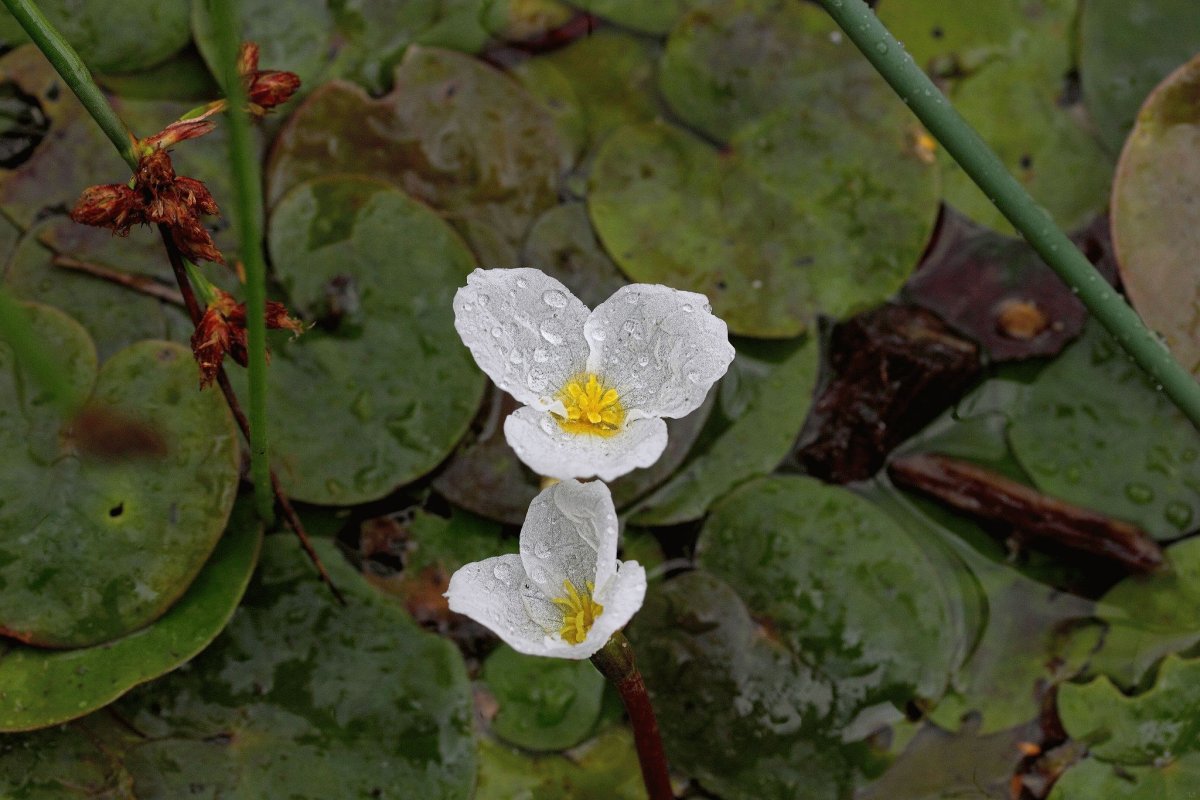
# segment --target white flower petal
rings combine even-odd
[[[567,658],[589,657],[603,647],[615,632],[624,627],[643,604],[647,585],[646,572],[637,561],[618,562],[619,570],[607,585],[600,588],[594,599],[603,606],[603,611],[596,619],[586,638],[578,647],[585,655],[570,654]]]
[[[615,573],[618,532],[618,521],[609,488],[600,482],[581,483],[568,479],[547,488],[532,501],[520,533],[520,554],[525,572],[546,597],[567,597],[564,582],[569,582],[581,593],[586,591],[589,583],[596,587],[603,587]]]
[[[521,651],[531,643],[541,643],[548,633],[546,626],[534,620],[529,611],[525,595],[536,593],[534,600],[548,603],[528,580],[519,555],[508,554],[465,565],[453,574],[446,595],[451,610],[468,616],[487,627],[512,647]],[[550,630],[556,630],[562,625],[560,620]]]
[[[683,417],[701,404],[710,388],[726,371],[736,352],[729,343],[726,323],[712,314],[707,300],[703,295],[651,284],[635,284],[621,288],[593,311],[583,328],[591,349],[587,370],[600,376],[604,384],[617,390],[624,409],[634,417]]]
[[[596,477],[610,481],[636,468],[649,466],[655,463],[665,448],[667,440],[666,424],[659,418],[641,419],[626,422],[612,436],[598,436],[565,432],[551,414],[526,406],[519,409],[506,419],[504,427],[506,440],[523,462],[540,475],[562,479]]]
[[[589,310],[559,282],[537,269],[511,269],[475,270],[468,278],[468,285],[458,290],[454,299],[455,327],[481,368],[495,384],[523,403],[542,409],[563,409],[555,396],[571,378],[584,370],[589,349],[582,332]]]

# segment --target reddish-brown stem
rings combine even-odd
[[[674,800],[666,759],[655,715],[643,679],[637,667],[632,647],[621,632],[617,632],[601,650],[591,657],[593,664],[617,689],[630,720],[643,778],[650,800]]]
[[[275,472],[271,469],[270,478],[275,499],[285,521],[295,534],[323,581],[340,604],[345,605],[345,598],[335,584],[312,545],[302,522],[296,513],[281,485]],[[203,312],[191,286],[181,254],[171,236],[170,229],[165,225],[158,225],[185,306],[194,325],[199,325]],[[250,441],[250,426],[224,369],[220,367],[217,374],[217,382],[236,422],[246,440]]]
[[[184,306],[184,299],[180,292],[162,284],[148,276],[120,271],[101,265],[63,255],[56,255],[53,260],[54,266],[80,272],[111,282],[128,289],[180,307]]]

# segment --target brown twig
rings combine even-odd
[[[184,308],[184,298],[180,292],[162,284],[148,276],[120,271],[98,264],[73,258],[65,255],[55,255],[52,262],[54,266],[84,273],[105,280],[134,291]]]
[[[989,470],[942,455],[919,454],[894,460],[889,466],[889,475],[898,484],[930,495],[961,511],[983,520],[1010,524],[1019,540],[1025,538],[1096,556],[1118,564],[1131,571],[1141,573],[1161,570],[1164,564],[1162,549],[1146,532],[1129,523],[1111,518],[1046,495]]]
[[[339,603],[345,605],[345,598],[333,581],[320,558],[313,548],[304,526],[282,488],[277,475],[273,469],[269,473],[276,502],[287,524],[294,532],[303,548],[324,582]],[[170,229],[165,225],[159,224],[159,230],[162,238],[185,305],[194,325],[199,323],[203,313],[188,278],[181,254],[171,236]],[[238,426],[246,440],[250,441],[250,426],[225,371],[222,366],[217,372],[217,382]]]
[[[619,630],[600,651],[593,655],[591,660],[598,670],[617,689],[630,720],[643,778],[650,800],[676,800],[671,786],[667,763],[655,715],[641,673],[637,668],[632,646]]]

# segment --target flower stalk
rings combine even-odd
[[[620,630],[613,635],[605,646],[590,658],[600,673],[617,689],[630,720],[643,778],[650,800],[673,800],[674,796],[670,781],[666,759],[655,715],[641,674],[637,667],[633,647]]]
[[[245,280],[251,468],[258,514],[266,523],[273,519],[267,433],[266,380],[266,328],[265,265],[262,254],[262,234],[259,214],[263,203],[258,165],[251,148],[250,123],[245,106],[247,97],[239,69],[239,20],[237,0],[211,0],[214,30],[224,86],[228,99],[229,147],[234,189],[233,222],[239,236],[239,248],[246,274]]]
[[[863,0],[820,0],[821,4],[922,123],[1054,271],[1077,294],[1093,316],[1106,328],[1144,371],[1154,378],[1184,415],[1200,429],[1200,384],[1170,353],[1121,296],[1114,291],[1080,251],[1041,208],[972,127],[966,122]]]

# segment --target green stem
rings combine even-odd
[[[1186,417],[1200,429],[1200,386],[1189,372],[1174,359],[1154,333],[1147,328],[1135,312],[1105,280],[1013,176],[986,143],[959,114],[863,0],[820,0],[821,4],[938,141],[1055,272],[1077,294],[1091,313],[1117,340],[1142,369],[1152,376]]]
[[[246,304],[251,470],[258,513],[268,523],[274,516],[268,456],[266,391],[265,265],[262,253],[262,234],[259,215],[263,204],[259,166],[252,149],[250,125],[244,88],[237,72],[237,58],[240,45],[238,6],[237,0],[210,0],[222,82],[229,102],[228,112],[230,156],[234,189],[233,221],[239,234],[239,248],[246,274]]]
[[[75,50],[47,20],[33,0],[2,0],[5,6],[47,58],[114,145],[132,171],[137,168],[137,159],[133,151],[133,138],[92,78],[89,71]]]
[[[62,369],[60,364],[38,338],[30,322],[25,307],[11,296],[6,289],[0,286],[0,339],[8,343],[18,362],[42,389],[47,392],[55,406],[66,415],[78,410],[81,399]]]

